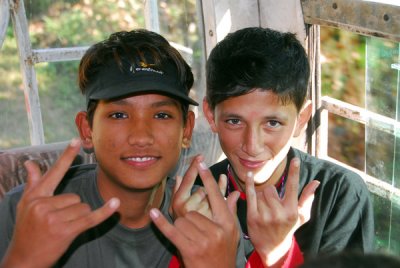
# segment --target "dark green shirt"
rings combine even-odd
[[[163,236],[152,223],[147,226],[139,229],[131,229],[119,224],[117,217],[112,217],[101,224],[85,232],[77,238],[59,261],[56,267],[103,267],[107,268],[114,267],[167,267],[175,250],[174,246]],[[96,181],[96,165],[85,165],[78,168],[72,168],[68,173],[56,191],[64,193],[70,192],[78,194],[83,202],[87,203],[94,209],[102,206],[104,202],[99,194]],[[23,184],[8,193],[0,204],[0,259],[4,255],[10,241],[14,226],[16,205],[20,198],[23,188]],[[163,203],[162,201],[161,210],[166,217],[171,221],[168,211],[168,207],[170,203],[172,187],[170,181],[166,188]]]
[[[354,250],[364,252],[369,252],[373,250],[374,246],[374,225],[373,210],[370,198],[370,195],[365,183],[358,174],[342,167],[331,162],[315,158],[299,150],[291,148],[288,154],[288,164],[293,157],[297,157],[301,160],[300,171],[299,196],[306,185],[313,180],[319,180],[320,184],[316,192],[312,208],[310,221],[296,231],[295,236],[301,250],[306,257],[315,256],[320,254],[331,253],[347,250]],[[246,234],[247,230],[246,218],[247,208],[246,200],[239,199],[237,206],[237,214],[243,230]],[[216,179],[222,174],[227,174],[227,167],[229,163],[227,158],[211,167],[211,171]],[[246,254],[248,254],[253,250],[251,239],[246,241]],[[199,179],[196,183],[200,184]]]
[[[172,243],[164,237],[160,231],[152,224],[140,229],[132,229],[119,224],[118,217],[112,217],[99,225],[85,232],[76,239],[58,262],[56,267],[86,267],[100,268],[129,267],[140,268],[161,267],[165,268],[169,266],[172,255],[176,255],[176,250]],[[89,204],[93,210],[105,204],[99,194],[96,179],[96,165],[92,164],[71,168],[57,189],[55,194],[64,193],[77,193],[81,198],[82,202]],[[2,259],[11,240],[15,222],[16,206],[21,197],[24,185],[20,185],[7,193],[5,197],[0,204],[0,259]],[[168,212],[175,181],[168,178],[163,201],[160,209],[170,222],[173,222]],[[242,239],[239,243],[236,259],[236,267],[240,268],[244,267],[246,261]]]

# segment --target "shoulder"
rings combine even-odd
[[[333,192],[340,194],[352,195],[360,197],[370,195],[365,182],[359,174],[345,167],[324,159],[319,159],[299,150],[291,148],[291,157],[295,156],[299,158],[301,162],[300,175],[300,187],[303,188],[308,183],[313,180],[317,180],[321,183],[319,188],[322,190]]]
[[[72,166],[67,172],[59,185],[56,190],[55,193],[56,194],[62,193],[66,191],[71,192],[72,189],[80,188],[83,185],[94,180],[96,176],[96,170],[97,164],[82,164],[84,165],[80,165]]]

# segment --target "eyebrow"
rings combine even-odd
[[[159,101],[152,104],[151,106],[157,108],[155,107],[170,106],[174,106],[179,107],[179,106],[178,102],[172,99],[168,99],[168,100]]]
[[[284,115],[277,113],[274,114],[262,117],[266,120],[277,120],[275,119],[286,121],[288,120],[288,116],[286,115]],[[236,118],[241,119],[244,117],[238,114],[233,112],[228,112],[230,113],[224,113],[223,112],[222,117],[226,118],[227,117],[232,117]]]
[[[178,101],[177,101],[173,99],[169,99],[165,100],[157,101],[151,104],[152,107],[156,108],[166,106],[172,106],[179,107]],[[118,100],[113,100],[107,101],[110,103],[118,105],[127,106],[132,105],[125,99],[116,99]]]

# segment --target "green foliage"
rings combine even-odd
[[[364,108],[365,98],[365,38],[355,34],[334,28],[321,27],[321,67],[322,95],[326,95]],[[329,125],[329,155],[343,162],[364,171],[365,134],[364,126],[353,121],[337,116],[331,115]]]

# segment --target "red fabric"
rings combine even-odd
[[[285,260],[281,268],[295,268],[303,264],[304,260],[303,255],[301,251],[295,238],[293,236],[293,241]],[[256,251],[254,251],[249,258],[246,264],[246,268],[263,268],[264,266],[262,262],[260,257]]]
[[[178,268],[182,267],[180,265],[180,260],[174,255],[173,255],[168,267],[171,268]]]

